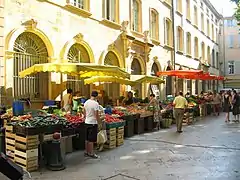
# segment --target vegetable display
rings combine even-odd
[[[122,122],[124,121],[120,119],[112,116],[108,114],[106,114],[105,117],[105,122],[108,123],[113,123]]]

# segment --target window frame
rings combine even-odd
[[[111,21],[111,22],[119,24],[120,23],[119,20],[120,22],[119,17],[119,0],[102,0],[103,10],[103,18],[107,20],[107,21]],[[111,9],[114,9],[114,17],[112,17]],[[109,8],[107,6],[107,1],[110,1]],[[107,17],[108,11],[107,13],[108,9],[110,10],[109,15],[109,17]],[[112,7],[113,5],[112,6],[111,2],[114,1],[114,7]]]
[[[211,26],[212,34],[212,40],[215,41],[215,31],[213,23]]]
[[[228,74],[230,75],[234,75],[235,73],[235,62],[233,61],[228,61]],[[230,69],[231,67],[232,69],[233,70]]]
[[[194,40],[194,56],[197,60],[199,57],[199,41],[198,37],[195,37]]]
[[[205,32],[205,22],[204,15],[205,14],[201,13],[201,31],[204,32]]]
[[[192,53],[192,44],[191,40],[192,42],[191,34],[192,33],[188,32],[186,34],[186,53],[187,55],[191,55]]]
[[[178,12],[181,14],[183,13],[183,5],[182,0],[178,0],[176,1],[177,5],[177,9],[176,7],[177,11]]]
[[[227,36],[228,40],[228,48],[233,48],[234,46],[234,36],[233,35],[229,35]]]
[[[90,12],[90,0],[82,0],[83,4],[83,7],[80,7],[76,5],[78,4],[77,1],[79,0],[67,0],[67,4],[68,4],[78,9]]]
[[[131,19],[130,17],[131,21],[131,30],[135,32],[142,33],[142,1],[140,0],[131,0],[130,3],[130,15]],[[134,3],[135,1],[138,5],[138,9],[139,11],[137,17],[138,15],[138,21],[139,21],[137,25],[137,28],[135,28],[134,23]]]
[[[205,44],[203,41],[201,44],[201,56],[203,61],[206,61],[206,49]]]
[[[210,37],[210,23],[208,18],[207,21],[207,36]]]
[[[207,61],[210,65],[211,63],[211,49],[209,45],[207,48]]]
[[[157,10],[152,8],[150,8],[150,24],[149,22],[150,28],[150,35],[151,39],[155,40],[159,40],[159,14]],[[152,32],[153,28],[153,15],[157,16],[156,17],[155,28],[155,36],[153,36],[153,30]]]
[[[190,0],[186,0],[186,19],[190,21],[191,21],[191,1]]]
[[[177,26],[177,51],[182,52],[183,54],[184,48],[184,32],[182,27],[181,26]]]
[[[197,28],[198,26],[198,11],[197,6],[194,6],[194,24]]]
[[[173,47],[173,36],[172,38],[173,34],[172,23],[171,19],[170,19],[166,17],[165,16],[164,25],[164,38],[165,36],[164,41],[165,45],[170,46],[168,47]],[[169,32],[167,29],[167,23],[169,26]]]

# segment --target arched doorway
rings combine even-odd
[[[39,99],[43,100],[48,99],[48,73],[41,73],[23,78],[20,78],[18,74],[19,72],[32,66],[35,64],[46,63],[48,62],[48,52],[47,48],[45,44],[41,38],[35,34],[30,32],[24,32],[18,36],[14,43],[14,49],[13,47],[14,52],[13,71],[13,95],[15,99],[24,98]]]
[[[67,55],[68,62],[73,63],[90,63],[90,58],[88,53],[85,47],[82,45],[78,43],[74,43],[70,48]],[[84,85],[84,83],[83,79],[80,79],[80,77],[72,76],[68,75],[67,78],[67,82],[66,86],[67,88],[71,88],[73,91],[74,92],[79,92],[80,95],[83,96],[89,97],[90,95],[90,85]]]
[[[138,59],[134,58],[131,65],[131,75],[142,75],[142,72],[141,65]],[[134,95],[137,97],[141,98],[142,94],[142,84],[139,84],[135,86],[134,85],[133,89],[136,94]]]
[[[105,96],[107,95],[111,99],[114,101],[120,96],[120,84],[118,83],[105,83],[104,85],[104,89],[106,93]],[[110,65],[119,67],[120,66],[119,61],[119,60],[116,55],[116,54],[111,51],[109,51],[106,55],[104,61],[104,65]]]
[[[172,77],[171,76],[167,76],[166,79],[166,96],[171,95],[172,95]],[[166,71],[168,71],[172,70],[170,66],[167,66]]]

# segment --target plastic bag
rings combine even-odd
[[[97,144],[104,144],[107,140],[107,135],[106,130],[102,130],[98,133],[97,140]]]

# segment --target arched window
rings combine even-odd
[[[197,6],[194,6],[194,25],[197,26],[198,26],[198,13]]]
[[[186,0],[186,18],[191,21],[191,13],[190,0]]]
[[[110,21],[114,22],[119,23],[119,8],[118,10],[119,4],[119,0],[103,0],[103,18],[104,18]]]
[[[184,46],[183,36],[184,34],[182,27],[178,26],[177,29],[177,50],[181,52],[183,52],[184,48],[183,46]]]
[[[207,60],[210,65],[211,62],[211,53],[209,45],[207,48]]]
[[[202,56],[202,60],[205,61],[206,60],[205,53],[205,44],[206,43],[202,42],[201,47]]]
[[[207,35],[209,38],[210,34],[210,27],[209,20],[207,20]]]
[[[187,32],[186,38],[187,46],[186,51],[187,49],[186,53],[189,55],[191,55],[191,36],[190,32]]]
[[[201,31],[204,32],[205,32],[204,19],[204,15],[205,14],[201,13]]]
[[[215,60],[215,51],[216,50],[212,49],[212,63],[211,63],[213,67],[216,67]]]
[[[132,0],[132,21],[131,19],[132,25],[132,30],[137,32],[141,32],[142,30],[142,15],[141,11],[142,13],[141,1],[139,0]]]
[[[182,14],[182,0],[178,0],[176,1],[177,5],[177,11]]]
[[[169,18],[165,18],[165,43],[167,46],[171,46],[172,47],[173,46],[172,33],[173,35],[172,30],[172,22]]]
[[[215,41],[215,31],[213,23],[212,26],[212,40]]]
[[[157,11],[153,9],[151,9],[150,12],[150,35],[152,39],[159,40],[159,15]]]
[[[199,57],[199,52],[198,39],[196,36],[194,39],[194,57],[198,59]]]
[[[22,98],[35,98],[44,100],[49,98],[48,95],[48,73],[39,73],[23,78],[18,77],[20,72],[36,64],[47,63],[49,58],[47,48],[45,44],[41,38],[35,34],[30,32],[24,32],[18,36],[14,43],[13,66],[13,95],[15,99]]]

